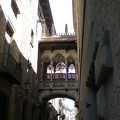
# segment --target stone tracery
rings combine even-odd
[[[61,54],[59,53],[57,54],[52,58],[51,59],[47,56],[45,56],[42,60],[42,61],[44,64],[43,72],[42,75],[43,73],[43,78],[45,78],[47,80],[72,80],[76,79],[76,72],[75,59],[71,56],[73,55],[71,55],[66,58],[63,58],[65,57]]]

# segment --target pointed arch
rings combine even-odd
[[[45,56],[40,60],[44,63],[50,63],[51,59],[46,55],[47,56]]]
[[[75,64],[75,60],[73,56],[71,55],[70,54],[67,58],[67,62],[70,64]]]
[[[50,80],[52,76],[53,79],[54,70],[54,67],[50,64],[47,66],[47,80]]]
[[[63,55],[59,53],[58,53],[54,55],[52,59],[53,61],[54,70],[54,74],[53,79],[57,80],[64,79],[65,79],[65,73],[63,71],[67,70],[65,68],[66,64],[65,66],[65,59]]]
[[[68,80],[75,80],[76,78],[76,69],[75,60],[73,56],[71,55],[70,54],[67,58],[67,62],[68,64],[67,68],[68,72],[67,70],[68,74],[67,72],[68,77],[67,75]]]
[[[57,54],[53,57],[53,61],[54,63],[65,62],[65,59],[63,55],[59,53]]]
[[[64,62],[60,62],[56,65],[55,70],[54,80],[55,79],[61,80],[59,79],[65,80],[66,76],[66,66]]]
[[[43,70],[41,74],[42,74],[42,79],[47,79],[47,69],[50,64],[51,61],[49,57],[48,56],[44,56],[41,60],[41,61],[43,64]]]

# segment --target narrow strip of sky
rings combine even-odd
[[[73,27],[73,23],[72,8],[72,0],[49,0],[51,8],[52,13],[55,26],[56,30],[56,31],[58,34],[61,33],[65,33],[65,24],[69,25],[68,26],[68,31],[69,33],[73,33],[74,31]]]

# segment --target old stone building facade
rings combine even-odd
[[[119,55],[120,49],[120,33],[119,35],[120,27],[119,21],[120,19],[120,0],[73,0],[73,16],[75,32],[76,36],[65,34],[57,37],[50,7],[48,0],[2,0],[0,3],[0,120],[46,120],[58,114],[53,107],[54,114],[53,112],[50,117],[46,117],[47,112],[46,105],[47,101],[56,97],[65,97],[75,100],[75,107],[79,107],[78,116],[77,114],[79,120],[120,120],[120,91],[120,84],[119,80],[120,76],[120,65],[119,63],[120,59]]]
[[[118,0],[115,1],[111,0],[73,0],[73,4],[74,10],[73,8],[74,16],[74,24],[76,31],[77,36],[77,40],[79,64],[78,68],[80,68],[79,71],[79,78],[77,79],[80,79],[79,86],[79,119],[82,120],[119,120],[120,118],[120,102],[119,104],[120,99],[119,94],[120,94],[119,89],[120,84],[119,80],[120,76],[119,71],[120,71],[119,67],[120,55],[119,56],[120,48],[120,44],[119,40],[120,36],[119,31],[120,33],[120,26],[119,22],[120,16],[120,1]]]
[[[41,36],[42,26],[40,22],[39,23],[40,17],[38,14],[40,12],[39,7],[40,6],[39,1],[23,0],[3,0],[5,1],[0,1],[0,120],[26,120],[30,119],[32,120],[36,119],[37,120],[39,119],[38,95],[38,91],[37,66],[37,61],[38,55],[37,57],[38,49],[38,38],[39,40]]]

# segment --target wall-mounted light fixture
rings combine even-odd
[[[27,64],[27,68],[26,77],[26,81],[24,82],[25,86],[26,97],[28,94],[28,92],[30,88],[30,84],[31,84],[29,79],[30,77],[30,73],[31,63],[28,59]]]
[[[26,80],[24,83],[26,87],[25,86],[25,91],[27,97],[29,89],[31,83],[30,82],[29,80]]]

